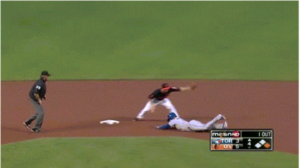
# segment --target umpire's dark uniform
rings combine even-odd
[[[29,93],[30,100],[33,105],[35,110],[35,114],[26,121],[23,124],[33,132],[40,132],[44,117],[44,111],[42,105],[41,106],[42,99],[46,99],[45,94],[46,96],[46,81],[49,79],[47,78],[51,75],[47,72],[49,71],[42,71],[41,76],[41,78],[35,82],[35,83],[32,87]],[[30,125],[35,119],[36,121],[34,127],[31,129]]]

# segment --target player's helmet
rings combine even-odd
[[[163,83],[162,86],[162,88],[168,88],[169,86],[169,84],[167,83]]]
[[[168,121],[169,121],[177,117],[177,115],[173,112],[172,112],[170,113],[169,113],[167,122]]]

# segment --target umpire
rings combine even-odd
[[[30,100],[33,105],[35,110],[35,114],[22,124],[32,131],[33,132],[39,133],[41,131],[41,127],[43,122],[44,116],[44,111],[42,105],[42,101],[43,99],[46,100],[46,82],[48,79],[50,75],[48,72],[49,71],[43,71],[42,70],[40,79],[36,81],[34,85],[32,87],[29,93]],[[30,124],[35,120],[36,120],[35,124],[33,128],[30,127]]]

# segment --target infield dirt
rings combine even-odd
[[[49,137],[102,137],[109,136],[113,137],[124,136],[178,136],[209,140],[209,132],[204,132],[200,133],[184,132],[173,130],[156,130],[153,126],[165,124],[168,111],[163,107],[159,105],[154,113],[147,113],[145,117],[145,121],[132,121],[147,102],[147,96],[154,90],[160,87],[163,82],[167,82],[173,86],[187,86],[192,81],[182,80],[170,80],[164,81],[156,80],[154,81],[47,81],[47,94],[48,100],[43,102],[45,117],[42,129],[43,133],[32,133],[21,124],[35,112],[28,98],[28,92],[35,81],[17,82],[2,82],[1,123],[1,144],[5,144],[29,139]],[[274,150],[298,154],[298,82],[273,82],[251,81],[202,81],[197,81],[198,87],[195,91],[171,93],[169,97],[175,107],[178,111],[182,118],[188,120],[195,119],[205,123],[218,114],[222,114],[226,116],[230,128],[261,128],[266,129],[270,128],[274,129]],[[98,122],[108,119],[120,120],[120,124],[114,125],[103,125]]]

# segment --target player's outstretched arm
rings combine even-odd
[[[168,124],[160,126],[158,126],[154,127],[157,129],[168,129],[172,127]]]
[[[192,89],[188,86],[186,87],[179,87],[180,91],[190,91]]]
[[[196,89],[197,85],[198,84],[194,82],[189,85],[185,87],[179,87],[180,91],[188,91]]]

